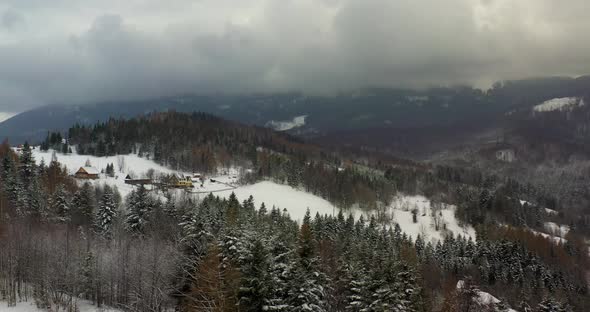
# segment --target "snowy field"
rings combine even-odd
[[[66,166],[69,174],[73,174],[89,160],[91,166],[101,170],[105,170],[108,164],[113,164],[115,168],[115,177],[109,177],[105,174],[101,174],[99,179],[95,180],[84,180],[94,184],[106,184],[117,187],[122,196],[126,196],[133,190],[134,186],[125,184],[125,178],[128,174],[135,178],[143,178],[150,169],[154,170],[155,175],[162,174],[173,174],[192,175],[192,173],[173,170],[165,167],[145,158],[142,158],[134,154],[103,157],[98,157],[86,155],[70,154],[66,154],[56,153],[57,159],[62,165]],[[206,193],[219,191],[234,187],[237,181],[237,177],[238,173],[236,169],[222,170],[222,174],[210,177],[217,182],[213,182],[208,178],[201,188],[200,183],[195,183],[194,192],[201,192]],[[35,147],[33,154],[37,163],[44,161],[47,165],[51,162],[53,151],[51,150],[44,152]]]
[[[584,100],[576,97],[565,97],[563,98],[556,98],[548,100],[540,104],[533,107],[533,112],[548,112],[557,110],[562,111],[574,108],[576,106],[585,106]]]
[[[318,196],[302,191],[293,188],[287,185],[283,185],[268,181],[264,181],[251,185],[243,186],[236,189],[221,192],[214,194],[224,197],[228,197],[233,191],[240,201],[247,199],[251,194],[254,198],[257,209],[263,201],[268,211],[274,206],[281,209],[286,209],[292,218],[296,220],[302,220],[308,207],[313,218],[317,212],[321,215],[329,215],[338,214],[339,209],[326,200]]]
[[[45,312],[49,310],[41,309],[37,308],[35,304],[30,302],[19,302],[13,307],[8,307],[7,302],[0,301],[0,312]],[[81,312],[120,312],[120,310],[112,309],[103,307],[99,308],[92,304],[91,302],[83,300],[79,300],[77,303],[78,311]]]
[[[555,223],[553,222],[545,222],[544,225],[545,230],[549,233],[553,235],[558,236],[562,238],[564,238],[570,230],[569,226]]]
[[[566,242],[565,236],[569,232],[570,228],[566,225],[560,225],[556,223],[552,222],[544,222],[544,229],[546,233],[530,229],[530,231],[537,235],[539,235],[554,242],[556,244],[562,244]],[[545,212],[549,215],[553,215],[554,216],[558,215],[558,212],[554,210],[548,208],[544,208]],[[521,205],[527,204],[528,205],[535,205],[525,200],[519,200]]]
[[[444,238],[445,233],[451,232],[455,236],[460,235],[474,239],[476,238],[474,229],[470,226],[460,226],[455,216],[456,206],[444,204],[437,205],[434,209],[431,201],[423,196],[398,196],[393,200],[390,211],[393,213],[393,221],[399,223],[403,231],[408,235],[412,236],[415,239],[419,233],[425,241],[435,241]],[[417,222],[413,223],[413,217],[412,210],[417,209]],[[438,224],[438,232],[436,229]]]
[[[281,121],[276,121],[272,120],[268,122],[267,122],[266,126],[271,128],[277,131],[285,131],[304,126],[305,124],[305,120],[307,117],[307,115],[303,115],[301,116],[297,116],[292,119],[293,120]]]
[[[339,213],[339,209],[325,199],[289,186],[275,183],[270,181],[264,181],[249,185],[237,185],[241,169],[233,168],[219,170],[219,175],[209,177],[202,186],[197,182],[193,191],[193,196],[202,198],[212,192],[215,196],[228,197],[233,191],[241,202],[253,195],[257,209],[263,201],[269,211],[274,206],[282,210],[286,209],[294,220],[302,221],[308,207],[313,218],[317,213],[324,215],[335,215]],[[415,239],[419,233],[427,241],[442,239],[446,233],[475,238],[475,231],[471,226],[464,227],[460,226],[455,217],[455,207],[451,205],[439,204],[436,212],[432,209],[430,200],[422,196],[412,196],[400,195],[395,197],[385,212],[392,222],[391,224],[398,223],[405,233]],[[106,157],[99,157],[84,155],[56,153],[59,162],[67,167],[69,173],[73,174],[88,161],[99,170],[105,169],[107,165],[112,163],[115,168],[115,177],[111,177],[101,174],[98,180],[87,180],[94,184],[116,186],[123,197],[127,196],[135,187],[124,183],[127,174],[137,177],[145,177],[146,172],[151,169],[158,173],[191,175],[191,173],[177,171],[161,166],[150,160],[132,154]],[[33,154],[38,164],[43,160],[46,164],[50,163],[53,151],[44,152],[35,147]],[[362,214],[369,215],[358,208],[346,210],[345,214],[352,213],[357,219]],[[417,209],[417,223],[413,222],[412,209]],[[185,191],[177,190],[179,194]]]
[[[568,241],[558,236],[554,236],[549,234],[537,231],[531,229],[530,231],[534,233],[535,235],[539,235],[543,237],[544,238],[551,240],[553,243],[557,245],[566,243]]]

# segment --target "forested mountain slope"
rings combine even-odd
[[[136,152],[165,166],[186,171],[209,173],[217,171],[221,167],[239,166],[252,169],[246,180],[255,181],[264,178],[271,178],[283,183],[295,186],[303,185],[307,191],[321,196],[342,207],[349,207],[355,204],[363,206],[373,207],[379,202],[387,204],[393,190],[390,183],[381,176],[366,174],[354,166],[349,166],[348,170],[343,170],[343,160],[335,155],[312,145],[306,144],[291,136],[268,129],[252,126],[246,126],[201,113],[188,114],[169,112],[149,114],[145,116],[128,120],[113,120],[93,126],[75,126],[69,130],[69,144],[75,144],[80,155],[86,153],[99,156]]]
[[[388,206],[397,191],[410,195],[423,195],[458,207],[459,218],[467,224],[477,225],[495,221],[541,229],[544,221],[553,221],[543,208],[561,211],[560,222],[566,224],[577,224],[582,232],[589,225],[585,214],[570,213],[570,203],[551,190],[507,176],[468,166],[422,164],[374,154],[358,154],[324,148],[308,144],[289,135],[258,127],[243,125],[200,113],[189,114],[168,112],[151,114],[131,119],[116,119],[90,126],[73,126],[69,132],[69,143],[77,146],[78,153],[99,156],[137,152],[140,157],[145,157],[170,168],[190,172],[214,172],[221,167],[239,166],[250,170],[243,178],[246,183],[268,179],[302,189],[326,199],[340,208],[359,207],[366,210],[378,210]],[[59,150],[65,149],[57,135],[51,135],[44,146],[52,145]],[[535,205],[525,209],[518,200],[525,200]]]
[[[0,199],[0,292],[9,305],[25,298],[33,298],[40,307],[59,306],[72,308],[78,298],[127,311],[165,310],[202,311],[211,306],[222,307],[222,311],[304,311],[310,308],[316,311],[453,311],[458,307],[467,307],[468,311],[504,311],[510,306],[521,311],[531,307],[561,307],[584,311],[590,306],[587,281],[588,256],[586,247],[571,234],[565,244],[558,244],[523,228],[490,224],[477,226],[477,241],[451,236],[435,244],[403,234],[399,227],[381,227],[376,217],[355,219],[342,213],[335,216],[308,215],[298,224],[275,208],[254,205],[251,198],[240,203],[233,194],[226,199],[211,195],[198,202],[186,197],[156,197],[141,186],[122,200],[111,187],[74,183],[55,160],[47,166],[36,166],[31,149],[27,145],[17,157],[6,144],[1,146]],[[481,300],[482,291],[491,294],[500,300]],[[446,178],[466,182],[469,175],[463,174]]]

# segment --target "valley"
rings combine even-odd
[[[196,305],[191,296],[208,294],[201,282],[210,271],[228,275],[225,282],[248,283],[232,275],[232,267],[246,275],[256,261],[278,266],[276,276],[258,276],[267,283],[290,289],[295,281],[310,283],[306,297],[324,298],[316,304],[342,306],[360,305],[363,294],[347,295],[336,301],[340,293],[357,292],[356,283],[369,283],[368,273],[419,275],[420,280],[406,279],[407,287],[429,293],[441,301],[455,300],[452,294],[472,294],[465,302],[500,311],[502,306],[517,311],[520,290],[526,279],[527,289],[566,289],[570,295],[584,293],[588,286],[586,266],[590,255],[583,205],[586,195],[567,196],[573,188],[562,185],[564,192],[535,182],[535,175],[528,175],[535,166],[548,166],[549,153],[535,160],[532,153],[544,153],[548,146],[534,146],[526,131],[496,142],[476,131],[465,136],[468,147],[450,148],[443,143],[429,148],[444,150],[444,154],[430,156],[430,160],[403,159],[384,150],[373,150],[341,143],[323,144],[318,136],[305,141],[308,117],[302,116],[269,123],[271,129],[237,123],[207,113],[153,112],[131,118],[114,118],[91,125],[75,122],[65,133],[50,131],[39,145],[3,146],[2,205],[6,222],[5,250],[18,250],[15,239],[28,241],[25,254],[0,254],[3,258],[23,262],[29,252],[72,264],[77,272],[89,272],[98,284],[84,284],[84,274],[61,270],[48,263],[36,263],[46,270],[60,271],[53,277],[46,277],[46,283],[63,285],[80,293],[71,298],[88,303],[87,310],[100,303],[121,310]],[[571,100],[554,99],[530,108],[528,113],[515,111],[509,117],[524,116],[532,123],[549,115],[587,109]],[[110,291],[113,297],[131,285],[150,299],[141,303],[126,295],[111,299],[87,291],[105,291],[108,284],[118,285]],[[260,301],[257,306],[266,308],[298,304],[291,289],[272,301]],[[21,293],[36,292],[41,286],[28,277],[7,274],[4,280],[26,282],[17,288]],[[275,260],[244,260],[255,252],[272,254]],[[152,275],[149,288],[127,281]],[[22,297],[12,292],[8,304],[23,307]],[[361,134],[361,140],[373,145],[380,140],[379,136]],[[79,304],[50,299],[47,304],[84,307]],[[372,261],[393,263],[394,267],[368,267]],[[156,296],[145,292],[162,286],[169,290]],[[426,294],[407,298],[409,305],[418,304]],[[205,266],[211,261],[225,263],[226,269]],[[425,143],[434,140],[426,128],[422,128]],[[40,289],[54,297],[65,290]],[[153,257],[155,250],[161,250],[168,261]],[[44,224],[23,232],[22,224]],[[580,296],[573,303],[582,307],[587,302]],[[377,278],[379,286],[396,282]],[[198,277],[185,271],[185,265],[198,272]],[[542,295],[528,295],[542,305]],[[130,248],[134,263],[121,248]],[[292,248],[286,259],[280,248]],[[117,263],[133,270],[119,272]],[[415,138],[407,130],[396,135]],[[334,256],[345,264],[334,267]],[[459,287],[467,275],[469,287]],[[330,296],[323,288],[336,287]],[[573,165],[560,163],[551,170]],[[347,281],[337,285],[342,273]],[[284,274],[300,274],[281,280]],[[441,281],[457,287],[444,288]],[[370,252],[369,246],[384,246]],[[57,243],[45,245],[49,237]],[[365,274],[353,273],[352,266]],[[100,266],[110,272],[97,271]]]

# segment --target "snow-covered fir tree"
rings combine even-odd
[[[103,191],[102,197],[101,197],[98,205],[96,214],[95,219],[95,223],[96,231],[102,236],[106,238],[111,238],[114,224],[118,211],[116,201],[115,203],[114,193],[111,187],[105,184]]]
[[[71,205],[70,201],[71,195],[67,191],[63,185],[59,185],[54,193],[51,198],[50,202],[51,206],[51,210],[57,221],[66,223],[71,221]]]
[[[128,230],[133,233],[142,234],[145,228],[150,221],[150,215],[155,204],[154,199],[149,194],[145,187],[142,184],[140,187],[130,193],[127,199],[126,206],[127,204],[127,213],[125,223]]]

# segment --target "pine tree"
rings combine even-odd
[[[2,161],[2,172],[0,173],[3,181],[1,185],[2,191],[6,194],[9,201],[16,208],[20,191],[19,189],[20,187],[16,174],[16,169],[14,161],[10,155],[5,155]],[[19,211],[15,210],[9,212],[13,215],[17,215]]]
[[[232,192],[227,202],[227,221],[228,225],[233,226],[237,225],[239,216],[240,204],[235,194],[235,193]]]
[[[264,203],[265,202],[262,202],[258,212],[259,217],[261,218],[265,216],[266,216],[267,212],[267,209]]]
[[[62,145],[61,151],[63,154],[67,154],[72,153],[71,150],[71,149],[67,142],[63,144]]]
[[[291,311],[299,312],[300,311],[313,311],[318,312],[329,311],[326,297],[325,280],[326,279],[323,273],[315,270],[312,266],[306,265],[299,261],[300,262],[293,263],[293,270],[290,276],[290,284],[288,293],[289,299],[289,305],[292,307]]]
[[[66,223],[71,221],[71,212],[70,208],[69,195],[63,185],[59,185],[51,198],[50,202],[51,206],[51,210],[55,216],[56,220],[59,222],[66,222]]]
[[[371,300],[371,293],[369,289],[368,273],[362,269],[357,269],[351,268],[352,278],[348,286],[349,295],[347,297],[347,304],[345,308],[346,311],[368,311]]]
[[[184,301],[183,306],[183,311],[195,312],[200,311],[237,311],[236,289],[234,287],[233,282],[239,278],[239,273],[231,266],[223,266],[220,256],[221,251],[217,243],[213,242],[209,248],[206,256],[199,265],[192,281],[191,288]]]
[[[117,206],[114,199],[114,194],[111,187],[107,185],[105,185],[102,196],[100,200],[95,218],[95,226],[99,234],[108,239],[112,236],[113,224],[117,214]]]
[[[94,218],[94,206],[95,204],[93,187],[90,183],[86,182],[74,195],[71,205],[72,216],[72,220],[75,225],[81,225],[86,226],[91,225]]]
[[[290,285],[288,294],[290,298],[289,304],[293,307],[291,311],[327,311],[327,304],[325,286],[326,278],[323,273],[317,270],[315,244],[310,222],[311,222],[310,212],[308,208],[299,233],[298,252],[299,258],[292,265],[293,269],[291,273]]]
[[[146,226],[147,226],[154,203],[144,186],[142,184],[138,189],[133,191],[127,198],[127,207],[126,226],[129,231],[138,234],[143,234]]]
[[[37,178],[33,178],[26,187],[23,184],[17,191],[19,192],[18,196],[17,207],[19,212],[21,216],[25,216],[37,221],[41,221],[46,219],[50,213],[47,210],[46,200],[43,195],[44,193],[39,182],[40,182]]]
[[[239,296],[240,311],[263,311],[271,297],[272,291],[269,273],[269,264],[268,253],[260,239],[255,239],[251,245],[251,249],[243,260],[244,264],[241,268],[242,278]]]
[[[308,208],[304,217],[302,227],[301,225],[299,240],[299,255],[304,265],[309,265],[311,261],[315,255],[315,243],[314,238],[312,233],[311,222],[310,210]]]
[[[35,178],[36,174],[36,167],[35,162],[30,145],[26,142],[23,147],[19,159],[20,166],[19,169],[22,183],[25,189],[30,186],[31,181]]]
[[[291,274],[293,270],[292,266],[293,262],[289,258],[291,251],[281,240],[273,239],[276,243],[272,247],[272,258],[269,265],[269,270],[270,280],[269,284],[272,291],[263,308],[266,311],[290,311],[292,307],[288,304],[288,295],[291,279]]]

